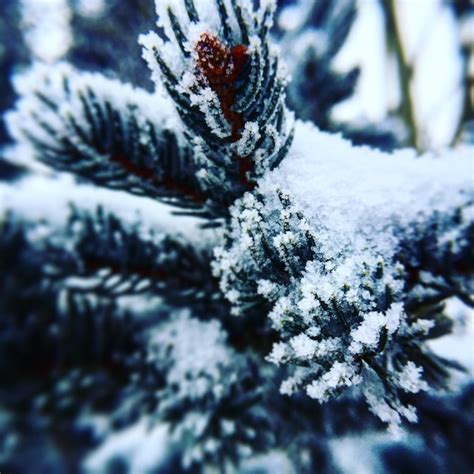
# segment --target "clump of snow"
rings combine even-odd
[[[413,393],[417,393],[421,390],[428,391],[428,384],[422,378],[423,368],[418,366],[414,363],[412,361],[408,361],[404,368],[398,373],[398,377],[399,385],[404,391]]]
[[[164,377],[163,387],[157,387],[156,396],[158,401],[157,416],[166,421],[169,417],[174,421],[170,439],[181,444],[183,451],[182,463],[186,469],[193,464],[219,459],[223,452],[231,446],[232,451],[251,451],[248,439],[254,439],[253,428],[248,413],[228,411],[230,404],[234,402],[235,394],[242,390],[240,384],[243,378],[248,376],[248,362],[227,344],[227,335],[218,321],[212,319],[205,322],[192,318],[186,310],[174,315],[167,321],[150,329],[147,338],[147,364]],[[253,390],[246,386],[246,397]],[[214,412],[226,414],[215,418]],[[243,410],[252,409],[247,405]]]
[[[156,469],[165,459],[168,454],[169,444],[169,427],[165,424],[157,424],[152,427],[147,419],[143,418],[133,425],[110,435],[105,442],[90,454],[85,459],[82,467],[85,473],[107,472],[114,461],[123,461],[129,470],[129,472],[148,472]]]
[[[247,122],[242,133],[240,140],[235,144],[236,148],[236,151],[239,156],[248,156],[255,146],[257,142],[261,137],[258,125],[256,122]]]
[[[226,346],[226,336],[217,320],[204,323],[196,319],[192,319],[187,313],[182,313],[168,323],[151,331],[148,343],[148,362],[156,361],[159,367],[165,366],[166,373],[167,387],[174,387],[167,403],[177,403],[181,399],[199,400],[211,394],[218,399],[232,382],[232,376],[226,381],[223,376],[232,366],[234,353]]]
[[[71,12],[67,0],[21,0],[21,4],[22,24],[24,32],[25,40],[32,52],[34,58],[48,63],[52,63],[60,59],[65,55],[72,44],[73,38],[70,30]]]

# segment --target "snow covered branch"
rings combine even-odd
[[[138,348],[135,324],[112,300],[107,302],[89,299],[53,285],[45,276],[49,269],[45,254],[31,243],[34,232],[38,238],[42,229],[35,231],[8,214],[2,221],[0,231],[0,270],[3,276],[0,292],[0,373],[3,385],[0,394],[1,406],[22,417],[32,416],[45,417],[48,423],[58,425],[66,420],[73,421],[80,414],[111,403],[121,389],[121,385],[126,377],[129,358]]]
[[[25,74],[16,78],[16,89],[21,98],[16,107],[7,117],[10,132],[19,144],[26,144],[33,148],[35,158],[58,170],[67,171],[100,185],[154,198],[182,207],[198,210],[204,206],[205,198],[195,176],[195,168],[190,149],[183,144],[182,129],[170,103],[165,99],[100,75],[78,72],[66,64],[46,67],[38,64]]]
[[[147,360],[150,367],[162,374],[164,381],[163,388],[157,391],[157,411],[155,416],[172,423],[173,439],[186,441],[181,445],[184,468],[205,463],[212,465],[225,465],[230,461],[234,462],[241,456],[264,448],[272,438],[269,421],[258,407],[262,390],[262,381],[253,362],[230,348],[227,343],[227,336],[217,320],[205,322],[192,318],[187,313],[180,313],[164,324],[149,331],[147,339]]]
[[[273,21],[274,1],[264,1],[256,12],[248,1],[236,0],[204,0],[156,1],[159,27],[163,27],[168,39],[164,42],[155,32],[141,37],[143,53],[158,87],[164,87],[174,102],[185,127],[187,137],[202,167],[199,174],[214,201],[226,208],[245,191],[253,188],[257,179],[267,169],[274,169],[285,156],[292,142],[292,115],[284,105],[286,77],[278,52],[269,42],[268,33]]]
[[[435,346],[464,320],[464,312],[451,317],[452,304],[474,307],[474,225],[473,150],[465,145],[436,155],[416,156],[415,150],[399,150],[391,154],[351,144],[362,141],[385,150],[403,142],[393,131],[355,123],[337,124],[331,116],[333,107],[354,92],[360,71],[357,66],[345,73],[332,69],[354,22],[357,3],[353,0],[284,0],[278,15],[276,0],[156,0],[157,30],[139,38],[156,90],[152,93],[95,73],[81,72],[66,64],[39,65],[13,78],[19,99],[6,121],[15,143],[1,150],[0,177],[0,361],[0,437],[11,430],[9,443],[0,441],[0,471],[23,471],[23,446],[40,451],[35,442],[39,436],[46,452],[62,459],[44,472],[110,472],[129,468],[130,472],[251,472],[256,456],[278,452],[286,460],[267,472],[280,472],[288,463],[296,473],[335,472],[340,466],[332,456],[336,433],[377,430],[384,424],[395,431],[405,428],[424,442],[431,427],[410,428],[409,422],[431,417],[431,391],[451,388],[453,368],[461,370],[462,355],[454,362]],[[95,8],[103,12],[96,19],[99,25],[123,1],[105,2],[79,2],[74,8]],[[139,7],[132,1],[120,14],[120,25],[128,24],[128,14]],[[286,88],[296,114],[314,123],[296,121],[286,105]],[[288,61],[289,73],[273,40],[278,40]],[[110,64],[121,60],[124,50],[119,47]],[[136,68],[124,65],[133,79]]]
[[[211,255],[207,250],[196,248],[179,235],[155,234],[142,230],[138,224],[127,226],[111,213],[99,207],[94,213],[73,208],[65,225],[57,227],[18,221],[16,225],[24,231],[25,245],[29,245],[33,261],[39,266],[38,287],[46,285],[55,291],[65,291],[84,296],[90,295],[111,301],[119,297],[140,295],[161,296],[170,304],[181,306],[206,306],[208,310],[220,300],[217,282],[211,273],[210,265]]]
[[[472,209],[474,194],[469,170],[473,166],[470,151],[461,149],[440,157],[417,157],[409,150],[387,155],[365,148],[356,148],[338,137],[322,133],[308,125],[297,122],[295,146],[280,167],[266,176],[253,194],[247,194],[234,205],[226,245],[217,251],[216,275],[220,275],[222,289],[233,306],[234,313],[251,315],[254,308],[262,309],[262,300],[271,303],[270,320],[283,339],[273,347],[269,360],[277,364],[288,363],[302,367],[280,387],[283,393],[290,394],[303,387],[310,396],[324,402],[351,386],[359,386],[373,411],[384,421],[397,426],[402,416],[412,421],[416,418],[413,409],[402,404],[398,393],[425,390],[429,387],[423,376],[424,371],[432,373],[436,364],[423,341],[441,334],[432,329],[445,318],[436,312],[423,319],[414,309],[455,295],[472,304],[472,258],[468,257],[474,243]]]

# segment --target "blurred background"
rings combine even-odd
[[[388,148],[395,146],[414,146],[420,150],[439,149],[461,140],[468,140],[469,124],[473,117],[474,36],[473,3],[469,0],[336,0],[329,2],[322,0],[279,0],[277,20],[274,32],[280,41],[296,86],[289,89],[289,100],[300,113],[301,118],[315,121],[321,128],[347,132],[357,142],[376,142]],[[12,105],[14,98],[10,81],[13,74],[35,60],[51,63],[66,59],[82,69],[102,71],[148,89],[153,86],[137,43],[138,34],[154,28],[154,6],[152,0],[2,0],[2,14],[0,20],[0,109],[4,110]],[[311,11],[317,3],[332,3],[330,14],[315,16]],[[367,132],[367,124],[377,124],[372,137]],[[0,135],[2,141],[8,140],[2,124]],[[308,102],[305,108],[298,101]]]

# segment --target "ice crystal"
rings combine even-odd
[[[221,277],[221,288],[240,315],[251,312],[253,294],[271,303],[269,319],[283,339],[275,344],[267,359],[277,364],[302,365],[311,369],[304,377],[287,379],[282,386],[283,393],[293,392],[296,386],[305,389],[309,396],[323,402],[352,386],[380,384],[380,397],[367,397],[370,408],[385,421],[397,424],[402,417],[413,420],[412,410],[402,404],[394,393],[426,390],[428,385],[423,376],[423,360],[430,357],[421,336],[428,337],[433,321],[410,315],[415,302],[431,301],[438,288],[448,288],[446,280],[435,272],[436,259],[444,259],[444,248],[448,245],[455,261],[462,259],[473,224],[470,208],[474,193],[470,172],[472,157],[467,149],[460,149],[445,156],[418,156],[407,150],[388,155],[368,148],[354,147],[338,136],[321,133],[308,124],[297,123],[295,144],[280,167],[264,176],[254,194],[247,194],[233,206],[231,224],[227,234],[227,245],[218,251],[215,272]],[[459,278],[448,291],[467,295],[472,287],[469,279]],[[430,245],[432,255],[426,261],[417,241]],[[417,234],[416,229],[433,228],[434,235]],[[409,345],[416,348],[412,361],[406,349]],[[415,274],[423,283],[412,283]],[[458,217],[453,217],[457,209],[463,209]]]

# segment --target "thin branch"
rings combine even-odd
[[[463,68],[462,89],[464,98],[462,111],[459,120],[453,139],[453,145],[458,144],[462,139],[465,129],[467,123],[474,120],[474,73],[470,70],[469,65],[470,61],[474,63],[474,44],[469,44],[465,45],[461,45],[461,52],[463,63]]]
[[[414,70],[413,65],[409,60],[403,44],[401,32],[397,21],[396,8],[396,0],[381,0],[380,4],[384,15],[388,46],[395,58],[397,66],[402,98],[400,104],[399,113],[408,128],[407,144],[419,150],[420,146],[419,134],[417,124],[411,88]]]

